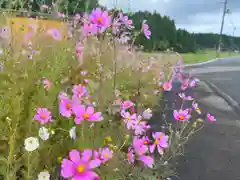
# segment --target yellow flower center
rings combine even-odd
[[[91,116],[87,113],[84,113],[83,117],[85,118],[83,119],[87,119]]]
[[[127,117],[127,120],[131,120],[131,117]]]
[[[159,144],[159,141],[156,139],[154,143],[157,145]]]
[[[163,136],[164,135],[160,135],[158,139],[158,140],[162,140]]]
[[[109,158],[109,156],[106,152],[104,155],[105,158]]]
[[[97,20],[98,23],[102,23],[103,22],[103,18],[102,17],[98,17]]]
[[[81,164],[82,165],[78,165],[77,170],[77,172],[81,173],[85,171],[85,166]]]
[[[196,111],[200,111],[200,109],[198,108],[196,108]]]
[[[71,108],[71,104],[67,104],[66,107],[69,111]]]
[[[184,116],[180,115],[179,118],[180,120],[184,120]]]
[[[45,119],[46,117],[43,113],[41,116],[42,119]]]

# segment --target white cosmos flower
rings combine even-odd
[[[69,130],[69,134],[72,139],[76,139],[76,127],[75,126],[73,127]]]
[[[49,139],[50,134],[48,129],[44,127],[41,127],[39,130],[39,136],[42,140],[46,141],[45,140]]]
[[[50,180],[50,175],[48,171],[43,171],[39,173],[38,176],[38,180]]]
[[[144,119],[150,119],[152,116],[152,110],[149,108],[145,110],[142,114],[142,115]]]
[[[38,138],[32,137],[30,137],[26,139],[25,140],[24,142],[25,148],[28,152],[31,152],[35,150],[39,147],[39,142]]]

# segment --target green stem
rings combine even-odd
[[[30,163],[31,153],[29,153],[28,157],[27,166],[28,170],[27,168],[27,178],[25,179],[30,180],[31,178],[30,179],[31,174],[30,176],[31,171],[31,167]]]
[[[12,171],[11,173],[12,163],[14,153],[15,145],[15,132],[17,131],[14,131],[10,138],[9,147],[9,151],[7,163],[7,180],[12,180],[12,173],[11,175]]]

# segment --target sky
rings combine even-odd
[[[100,0],[101,4],[106,6],[109,8],[114,7],[114,3],[120,9],[127,10],[129,6],[132,12],[142,10],[152,11],[156,10],[159,14],[168,16],[175,21],[177,28],[183,28],[191,32],[201,32],[206,33],[208,32],[219,33],[220,31],[222,15],[223,12],[224,0]],[[240,0],[228,0],[227,8],[230,10],[230,13],[226,14],[225,18],[225,22],[223,32],[225,34],[231,35],[240,36]]]

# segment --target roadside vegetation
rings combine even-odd
[[[140,20],[141,28],[134,28],[134,21],[128,16],[118,11],[107,11],[99,7],[82,15],[76,14],[67,20],[67,34],[64,27],[53,24],[48,26],[38,19],[31,19],[22,26],[21,21],[14,21],[14,34],[12,24],[8,22],[16,15],[4,13],[1,17],[1,38],[5,41],[1,44],[0,59],[1,66],[0,77],[0,174],[5,180],[34,180],[66,179],[77,180],[124,180],[129,179],[160,180],[167,180],[176,175],[174,163],[179,155],[183,155],[185,146],[190,137],[202,129],[206,123],[212,123],[217,120],[209,113],[202,112],[195,99],[186,93],[186,89],[196,87],[199,80],[193,77],[185,77],[174,65],[181,63],[181,58],[175,54],[154,54],[150,55],[139,51],[134,42],[140,36],[150,41],[153,37],[151,27],[146,19]],[[163,94],[171,91],[173,78],[178,78],[181,83],[179,96],[182,106],[178,109],[173,110],[173,119],[164,119],[154,123],[159,129],[155,132],[149,122],[156,113],[163,109],[158,103]],[[192,103],[192,108],[183,109],[185,103]]]

